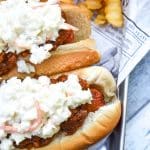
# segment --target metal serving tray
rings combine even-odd
[[[127,98],[128,89],[128,85],[129,77],[127,77],[125,81],[119,86],[118,94],[120,101],[121,99],[122,105],[122,115],[120,121],[118,125],[110,135],[109,135],[99,142],[93,145],[89,148],[87,149],[90,150],[124,150],[124,141],[125,133],[125,129],[126,123],[125,125],[126,115]]]

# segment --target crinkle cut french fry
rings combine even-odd
[[[97,15],[97,16],[94,21],[96,23],[94,24],[100,25],[104,25],[108,22],[107,21],[104,15],[104,14],[101,14]]]
[[[103,7],[97,11],[99,12],[97,13],[105,15],[105,7]]]
[[[93,12],[87,8],[87,7],[85,3],[86,2],[82,2],[78,3],[78,6],[82,9],[83,13],[87,16],[89,20],[92,18],[93,14]]]
[[[122,27],[123,25],[123,17],[122,12],[121,1],[119,0],[105,0],[105,16],[108,22],[109,23],[113,25],[115,27]]]
[[[99,9],[102,7],[101,0],[85,0],[85,3],[88,9],[94,10]]]

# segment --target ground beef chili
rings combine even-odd
[[[23,149],[30,149],[34,147],[35,148],[37,148],[42,147],[47,145],[51,142],[52,138],[50,138],[44,139],[37,136],[34,136],[30,139],[26,139],[23,141],[18,145],[17,146],[15,142],[14,145],[16,148]]]
[[[73,109],[71,110],[71,114],[72,113],[70,118],[68,120],[61,124],[61,131],[68,135],[71,135],[76,132],[79,127],[81,127],[81,126],[84,122],[84,121],[88,114],[87,110],[80,108],[82,107],[77,107],[79,108]]]
[[[104,105],[105,105],[104,98],[104,97],[101,91],[92,86],[92,87],[84,80],[79,78],[79,82],[83,90],[87,90],[89,88],[91,91],[93,99],[91,104],[85,104],[78,107],[74,109],[71,109],[71,115],[68,119],[68,120],[62,123],[61,126],[60,132],[64,132],[67,135],[71,135],[75,133],[78,129],[80,127],[81,127],[89,112],[93,112],[97,110],[98,110],[98,108]],[[39,137],[35,136],[34,136],[30,139],[26,139],[23,141],[18,145],[17,146],[14,142],[14,146],[17,148],[24,149],[22,148],[31,149],[32,147],[37,148],[44,146],[50,143],[52,139],[52,138],[43,139]],[[67,80],[67,75],[63,75],[55,79],[51,79],[51,83],[55,84],[59,82],[63,82]]]
[[[2,75],[8,73],[10,70],[11,69],[16,65],[17,57],[17,55],[11,52],[5,53],[2,52],[0,55],[0,75]]]
[[[50,51],[52,51],[56,50],[59,45],[63,45],[68,43],[72,43],[74,39],[74,34],[72,30],[60,30],[59,33],[59,37],[55,40],[57,41],[47,41],[47,43],[51,43],[53,46],[52,50]]]
[[[29,53],[30,52],[26,50],[26,51],[21,53],[17,56],[16,54],[11,52],[7,53],[1,53],[0,56],[0,75],[3,75],[9,72],[12,68],[16,66],[17,58],[17,57],[21,56],[22,57],[26,57]],[[59,45],[67,44],[68,43],[72,43],[74,39],[74,34],[72,30],[60,30],[59,35],[59,37],[55,40],[57,41],[47,41],[47,43],[49,43],[53,44],[53,47],[51,51],[54,50],[52,51],[56,50]]]
[[[93,97],[92,104],[88,104],[82,105],[82,108],[80,109],[84,109],[87,110],[89,112],[94,112],[99,109],[99,107],[103,106],[104,105],[105,105],[103,93],[102,95],[102,92],[98,92],[100,91],[94,88],[90,88],[90,90],[92,94]]]

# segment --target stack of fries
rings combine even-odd
[[[77,4],[83,11],[88,17],[90,19],[94,20],[94,22],[98,25],[103,25],[110,24],[115,27],[122,27],[123,25],[123,18],[122,11],[121,0],[85,0],[81,2],[80,2]],[[74,0],[60,0],[61,2],[70,4],[74,4]]]

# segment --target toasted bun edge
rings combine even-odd
[[[48,76],[56,74],[73,70],[80,68],[86,67],[94,64],[98,62],[99,62],[100,58],[101,58],[100,54],[97,50],[89,49],[96,46],[95,45],[95,41],[94,43],[93,40],[88,39],[76,43],[70,44],[69,44],[68,48],[64,49],[62,49],[62,47],[57,51],[52,52],[52,56],[40,64],[34,65],[35,69],[35,73],[28,74],[24,73],[19,73],[17,70],[17,66],[13,68],[10,72],[2,76],[1,77],[2,80],[5,80],[15,76],[19,78],[23,78],[27,76],[31,76],[38,75],[36,76],[42,75],[46,75]],[[86,48],[85,46],[87,42],[87,46]],[[89,46],[91,48],[88,48],[88,47]]]
[[[68,23],[78,28],[79,30],[80,31],[75,31],[74,34],[75,34],[75,38],[74,40],[75,42],[89,38],[89,37],[91,34],[91,28],[90,21],[86,15],[84,13],[82,9],[77,6],[69,4],[62,4],[60,5],[62,10],[65,14],[66,19],[67,23]]]

